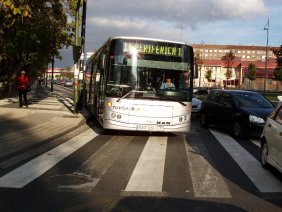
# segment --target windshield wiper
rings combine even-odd
[[[179,103],[184,106],[187,106],[184,102],[180,101],[176,101]]]
[[[118,102],[123,99],[130,95],[130,94],[135,93],[149,93],[146,91],[140,91],[136,90],[132,90],[130,91],[118,99],[117,102]]]
[[[148,91],[140,91],[136,90],[132,90],[130,91],[118,99],[116,102],[118,102],[123,99],[132,94],[133,93],[148,93]],[[169,99],[175,101],[184,106],[188,106],[182,101],[176,100],[174,99]]]

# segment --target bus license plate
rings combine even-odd
[[[149,125],[138,125],[137,130],[144,131],[163,131],[163,126]]]

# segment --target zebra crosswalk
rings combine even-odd
[[[119,191],[125,193],[130,192],[166,194],[175,193],[175,188],[180,189],[182,193],[196,197],[211,198],[232,198],[232,192],[229,187],[229,181],[223,175],[218,168],[220,164],[214,162],[210,156],[203,140],[197,134],[197,130],[194,137],[187,137],[183,134],[139,134],[129,133],[129,135],[118,135],[100,131],[96,129],[90,128],[84,132],[36,157],[22,165],[0,176],[0,188],[15,188],[20,189],[33,184],[36,179],[44,179],[44,181],[51,189],[56,191],[87,192],[95,191],[95,189],[106,189]],[[282,181],[268,171],[261,168],[260,163],[233,139],[225,134],[214,130],[210,130],[211,135],[216,139],[230,157],[235,161],[246,175],[249,181],[261,192],[282,192]],[[85,159],[74,168],[69,156],[74,154],[82,155]],[[58,166],[65,160],[65,165],[71,167],[65,171],[60,171],[57,173],[54,167]],[[52,172],[47,172],[52,169]]]

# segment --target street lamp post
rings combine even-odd
[[[265,69],[264,84],[264,94],[266,90],[266,83],[267,75],[267,71],[268,55],[268,48],[269,32],[269,18],[266,25],[264,28],[264,30],[268,31],[267,32],[267,36],[266,49],[265,65]]]

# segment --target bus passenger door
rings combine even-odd
[[[96,77],[97,86],[98,90],[97,95],[98,93],[97,100],[97,117],[100,123],[103,123],[104,105],[105,105],[104,101],[105,101],[105,86],[106,66],[106,54],[107,53],[103,52],[99,55],[99,60],[98,71]]]

